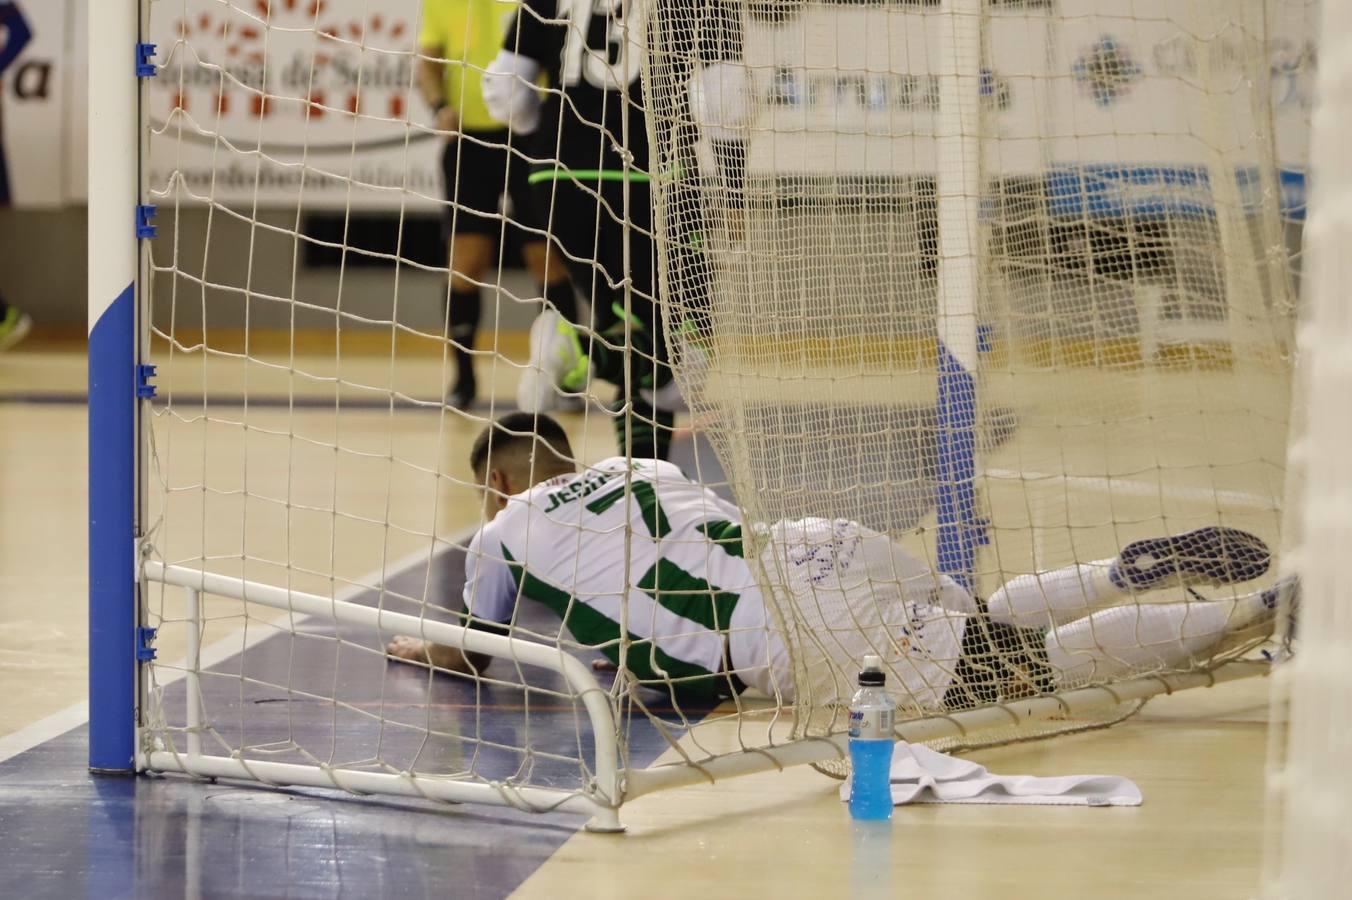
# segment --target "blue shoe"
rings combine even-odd
[[[1131,543],[1120,553],[1109,574],[1114,584],[1125,590],[1147,590],[1175,585],[1224,585],[1249,581],[1264,575],[1271,564],[1271,552],[1263,540],[1253,534],[1232,528],[1213,526],[1174,536],[1145,539]]]

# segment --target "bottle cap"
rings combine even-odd
[[[886,677],[882,667],[882,661],[878,655],[870,654],[863,657],[863,668],[858,677],[858,684],[862,687],[873,687],[885,685]]]

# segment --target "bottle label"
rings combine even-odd
[[[850,714],[849,737],[853,739],[870,740],[894,740],[894,710],[890,708],[875,707],[863,709],[851,709]]]

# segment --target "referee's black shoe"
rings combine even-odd
[[[465,411],[469,410],[475,404],[477,397],[477,386],[475,376],[472,369],[460,373],[455,382],[447,391],[445,397],[445,405],[449,408]]]

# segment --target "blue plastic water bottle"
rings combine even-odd
[[[866,655],[858,679],[859,689],[852,699],[850,708],[849,745],[852,767],[852,776],[849,809],[853,819],[875,821],[890,820],[894,811],[890,787],[890,772],[895,738],[893,731],[896,704],[885,690],[886,678],[879,656]]]

